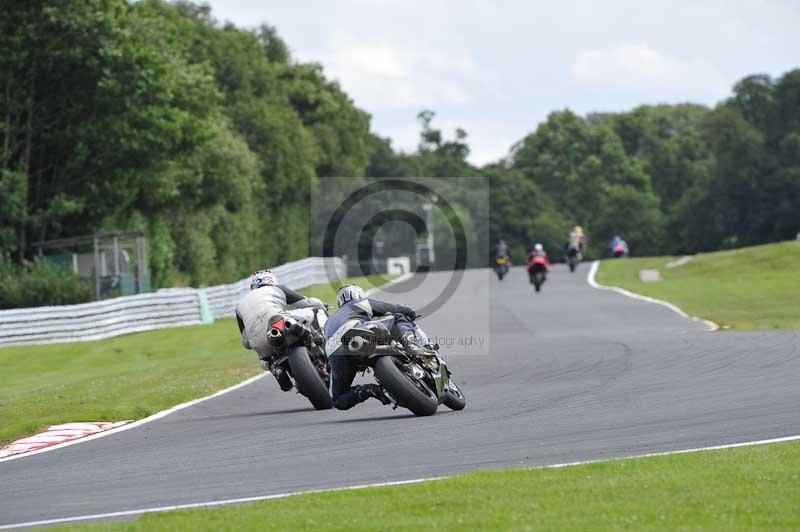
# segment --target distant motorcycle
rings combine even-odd
[[[618,244],[613,248],[612,253],[613,257],[618,258],[624,257],[627,256],[627,251],[623,245],[622,244]]]
[[[465,396],[450,376],[447,366],[439,351],[439,346],[431,343],[426,333],[418,325],[415,332],[420,342],[435,352],[435,356],[425,357],[416,357],[406,349],[400,339],[399,331],[395,330],[392,315],[354,326],[342,335],[342,342],[349,355],[356,357],[359,370],[372,370],[376,379],[388,397],[398,406],[406,408],[418,416],[429,416],[435,414],[440,403],[453,410],[462,410],[466,404]]]
[[[499,280],[502,281],[504,276],[508,273],[509,269],[509,262],[507,257],[502,256],[498,256],[495,260],[495,266],[494,268]]]
[[[273,374],[286,373],[292,378],[298,391],[307,398],[317,410],[329,409],[333,406],[329,391],[330,378],[328,361],[324,346],[323,328],[328,316],[324,309],[303,308],[280,312],[269,319],[268,340],[272,348],[272,353],[266,363]]]
[[[546,260],[542,257],[534,257],[528,267],[529,282],[534,285],[536,292],[540,291],[542,286],[546,280],[546,275],[548,270]]]
[[[582,259],[582,255],[579,249],[574,247],[570,247],[567,253],[566,261],[568,265],[571,272],[574,272],[578,265]]]

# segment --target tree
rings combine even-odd
[[[546,209],[555,219],[568,221],[562,229],[562,243],[566,238],[569,227],[576,224],[585,227],[589,233],[593,253],[600,254],[614,233],[625,233],[630,245],[652,250],[656,246],[646,240],[651,237],[657,243],[663,222],[658,209],[658,199],[652,192],[649,176],[641,162],[628,156],[619,137],[605,124],[586,120],[569,111],[551,113],[546,122],[540,125],[535,132],[527,136],[512,154],[513,168],[538,185],[551,203]],[[620,209],[643,209],[633,220],[620,215]],[[545,227],[551,235],[554,227],[540,218],[536,226]],[[650,228],[639,228],[636,223],[652,224]]]

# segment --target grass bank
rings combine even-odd
[[[676,257],[613,259],[602,261],[596,280],[601,284],[619,286],[634,292],[672,302],[691,315],[698,316],[735,329],[800,329],[800,242],[794,241],[697,255],[687,264],[674,268],[666,268],[666,264]],[[657,282],[640,282],[639,271],[643,269],[658,269],[664,280]]]
[[[616,460],[556,469],[518,469],[480,472],[418,484],[310,494],[214,509],[176,511],[146,515],[131,521],[117,521],[58,528],[114,531],[221,530],[510,530],[693,529],[731,530],[752,529],[798,530],[800,524],[800,441],[768,445],[647,458]]]
[[[141,418],[174,405],[215,392],[261,372],[253,352],[241,348],[237,327],[233,319],[223,319],[212,324],[155,330],[98,341],[28,346],[13,346],[0,349],[0,443],[5,443],[53,424],[76,421],[113,421]],[[337,287],[314,285],[301,291],[306,295],[319,297],[333,306]],[[381,280],[378,275],[368,280],[378,285]],[[364,278],[353,278],[347,282],[364,282]]]

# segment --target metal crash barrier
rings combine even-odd
[[[214,319],[233,316],[236,303],[249,289],[249,278],[231,284],[200,288],[176,288],[162,289],[152,293],[121,297],[84,304],[0,310],[0,346],[23,344],[37,344],[94,340],[153,329],[205,323],[209,323]],[[339,279],[346,277],[346,265],[341,259],[313,257],[289,263],[273,268],[281,284],[296,289],[329,282],[328,272],[334,271]]]

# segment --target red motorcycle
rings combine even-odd
[[[550,269],[549,262],[546,255],[542,256],[533,255],[528,259],[527,269],[530,283],[534,285],[536,292],[540,291],[542,286],[546,280],[546,276]]]

